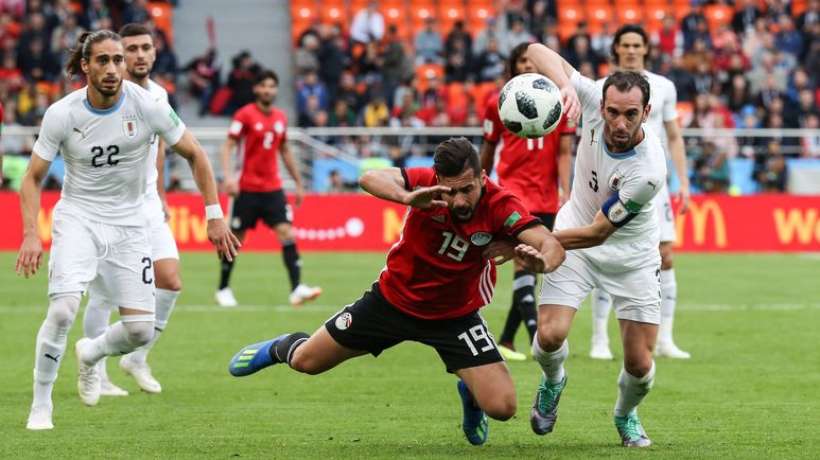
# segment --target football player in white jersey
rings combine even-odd
[[[539,299],[538,333],[533,343],[533,355],[544,371],[531,414],[531,425],[534,432],[541,435],[551,432],[556,421],[559,398],[567,382],[563,364],[569,353],[567,338],[574,317],[583,300],[595,286],[603,288],[612,295],[621,328],[624,350],[624,362],[618,381],[619,392],[614,411],[614,421],[623,446],[643,447],[651,444],[639,421],[636,408],[651,387],[655,371],[652,353],[660,320],[660,257],[657,248],[659,237],[653,199],[666,179],[666,164],[660,139],[651,131],[642,127],[650,112],[650,91],[647,79],[635,72],[616,72],[607,79],[602,90],[591,80],[581,75],[559,55],[542,44],[531,44],[527,54],[541,73],[552,79],[562,91],[572,110],[575,100],[580,101],[583,118],[570,200],[558,212],[554,235],[568,251],[564,264],[555,271],[545,276]]]
[[[40,198],[40,185],[57,153],[63,154],[66,172],[61,197],[53,211],[51,254],[49,260],[49,310],[36,338],[33,401],[26,428],[34,430],[52,429],[53,406],[51,393],[66,346],[67,336],[80,304],[81,296],[92,281],[98,282],[101,294],[119,309],[121,321],[107,327],[103,334],[94,339],[82,338],[75,345],[80,379],[78,385],[81,400],[88,405],[96,405],[100,395],[100,380],[96,364],[102,357],[129,353],[150,342],[154,334],[154,300],[153,265],[144,201],[147,179],[150,139],[157,134],[190,162],[197,185],[205,200],[208,237],[221,254],[235,255],[240,243],[225,224],[211,167],[205,152],[166,102],[157,100],[139,85],[123,80],[125,60],[120,37],[110,30],[82,34],[66,66],[69,74],[85,74],[88,84],[51,105],[46,112],[28,169],[22,180],[20,194],[23,223],[23,239],[16,263],[16,272],[28,277],[36,273],[42,260],[42,246],[36,227]]]
[[[156,287],[154,337],[148,344],[122,357],[119,363],[122,370],[133,377],[142,390],[149,393],[161,393],[161,385],[153,376],[146,357],[166,326],[182,286],[179,271],[179,253],[172,233],[167,221],[167,205],[163,178],[165,150],[164,139],[154,135],[151,139],[147,176],[147,186],[145,198],[146,211],[148,215],[149,235],[153,265],[154,282]],[[124,26],[119,31],[125,53],[126,79],[138,84],[152,94],[157,101],[168,102],[168,95],[164,88],[149,78],[156,56],[151,30],[141,24],[132,23]],[[96,338],[103,333],[108,325],[111,313],[112,303],[103,296],[97,283],[92,283],[89,289],[89,298],[85,311],[83,326],[85,337]],[[112,383],[107,374],[105,357],[98,364],[102,396],[126,396],[128,392]]]
[[[637,25],[624,25],[614,35],[611,52],[618,69],[640,72],[648,79],[651,90],[650,104],[653,108],[646,123],[660,138],[664,146],[667,157],[671,157],[679,183],[679,212],[686,213],[689,203],[689,184],[684,144],[678,124],[676,89],[671,81],[660,75],[648,71],[644,68],[650,45],[648,36],[644,29]],[[678,348],[673,339],[673,324],[677,293],[677,287],[672,255],[673,245],[676,239],[675,217],[665,181],[663,187],[655,197],[655,208],[660,223],[661,285],[661,321],[655,355],[688,360],[690,354]],[[592,292],[593,320],[590,356],[595,359],[613,360],[609,345],[607,325],[612,299],[606,291],[597,289]],[[602,88],[605,79],[595,82]]]

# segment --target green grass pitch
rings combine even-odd
[[[363,357],[344,364],[326,374],[310,378],[280,366],[243,379],[231,378],[225,366],[235,350],[248,343],[293,330],[312,331],[334,312],[355,299],[374,281],[384,261],[384,254],[305,254],[304,279],[325,289],[317,304],[296,310],[286,306],[286,277],[279,254],[242,254],[235,271],[233,287],[243,307],[222,310],[211,303],[219,265],[212,254],[188,253],[182,255],[184,290],[166,331],[149,357],[155,374],[164,386],[162,395],[145,395],[109,360],[111,378],[132,393],[126,398],[104,398],[96,408],[83,407],[76,393],[76,362],[71,350],[81,331],[82,311],[74,325],[55,391],[54,431],[29,433],[24,427],[31,398],[34,337],[46,311],[46,269],[29,281],[13,275],[14,253],[1,253],[0,258],[0,354],[2,361],[0,400],[0,458],[394,458],[398,457],[553,458],[631,457],[652,458],[820,458],[820,257],[803,255],[678,255],[679,303],[675,335],[680,346],[694,354],[690,362],[658,360],[656,385],[641,408],[642,420],[655,445],[643,453],[621,449],[611,419],[620,364],[593,361],[588,358],[590,313],[586,305],[578,315],[570,340],[569,384],[562,398],[556,432],[540,438],[530,432],[528,416],[539,373],[535,362],[510,363],[519,398],[518,415],[506,423],[491,421],[489,442],[483,447],[469,446],[460,430],[461,410],[453,376],[447,374],[433,349],[407,342],[385,352],[380,358]],[[483,311],[493,330],[499,334],[510,299],[510,269],[502,269],[494,303]],[[524,330],[519,331],[518,349],[527,349]],[[610,336],[617,337],[615,322],[610,323]]]

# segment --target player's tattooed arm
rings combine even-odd
[[[19,251],[15,269],[18,275],[23,275],[27,278],[35,274],[41,265],[42,259],[42,245],[36,228],[37,218],[40,208],[40,188],[43,180],[47,175],[51,162],[44,159],[36,153],[31,156],[28,168],[22,179],[20,193],[21,209],[23,224],[23,241]]]
[[[440,198],[441,193],[450,191],[449,187],[438,185],[427,187],[420,187],[411,191],[407,190],[405,179],[400,168],[385,168],[377,170],[369,170],[360,177],[359,184],[364,190],[374,196],[390,201],[423,209],[434,207],[446,207],[448,203]]]
[[[590,225],[557,231],[553,233],[556,238],[566,250],[579,249],[602,245],[606,239],[616,231],[617,227],[604,215],[602,211],[598,211]]]

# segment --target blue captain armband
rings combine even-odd
[[[640,207],[636,207],[633,202],[629,202],[634,206],[629,206],[621,201],[618,192],[616,191],[606,200],[602,206],[602,212],[606,217],[614,226],[619,228],[625,225],[639,214]]]

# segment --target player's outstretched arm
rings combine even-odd
[[[603,244],[606,239],[616,231],[617,227],[604,215],[602,211],[598,211],[590,225],[557,231],[553,233],[555,237],[566,250],[579,249],[597,246]]]
[[[522,231],[517,238],[520,243],[515,248],[515,255],[518,260],[527,270],[535,272],[546,273],[553,271],[561,265],[565,258],[565,251],[560,243],[547,228],[541,225],[537,225],[528,228]]]
[[[172,148],[190,163],[195,181],[200,192],[203,196],[206,206],[206,211],[208,238],[216,247],[218,252],[230,261],[237,253],[240,243],[236,236],[227,228],[218,198],[217,189],[212,168],[206,153],[194,136],[186,129],[182,137]]]
[[[451,191],[449,187],[438,185],[427,187],[419,187],[412,191],[406,190],[405,181],[400,168],[384,168],[384,169],[366,171],[359,179],[360,186],[367,192],[374,196],[390,201],[423,209],[434,207],[446,207],[447,203],[439,198],[442,193]]]
[[[527,49],[527,56],[534,64],[538,72],[546,76],[558,86],[563,96],[564,110],[570,120],[576,121],[580,115],[581,111],[581,105],[575,90],[570,81],[570,77],[577,71],[572,66],[557,53],[541,43],[532,43]]]
[[[27,278],[35,274],[39,268],[42,260],[42,245],[36,228],[37,218],[40,208],[40,188],[43,180],[47,175],[51,162],[44,159],[39,154],[33,153],[28,168],[21,181],[20,197],[23,226],[23,240],[18,255],[15,269],[18,275],[23,275]]]

